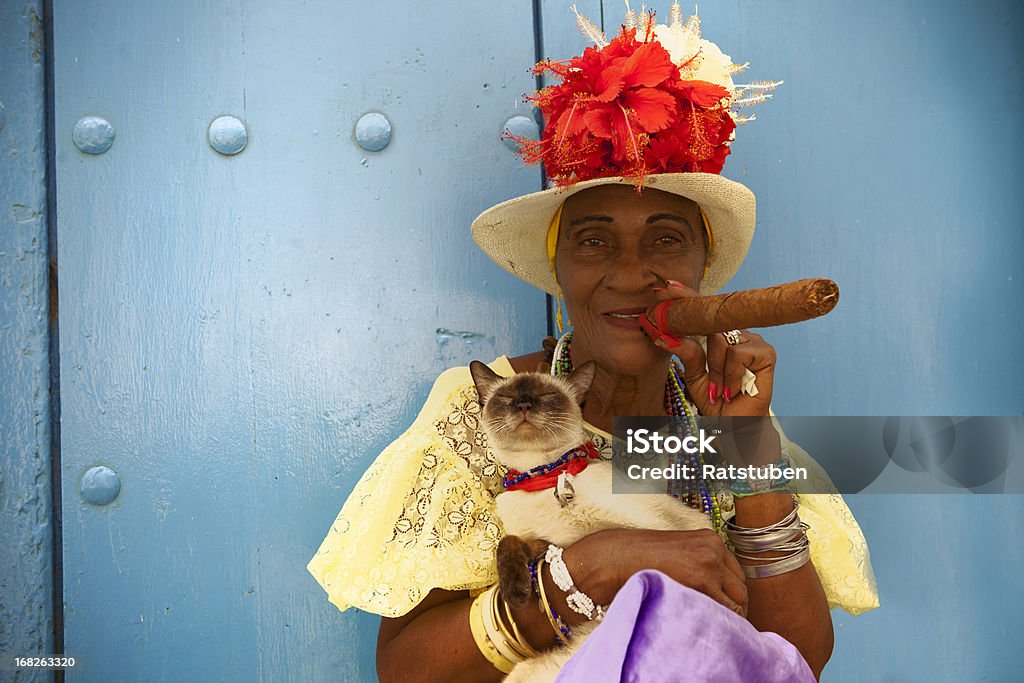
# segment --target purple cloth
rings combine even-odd
[[[701,593],[677,583],[659,571],[645,570],[633,575],[616,596],[600,626],[589,636],[580,649],[566,664],[556,680],[560,683],[579,681],[594,682],[659,683],[695,681],[778,683],[784,682],[815,683],[813,673],[796,648],[778,634],[758,631],[745,619]]]

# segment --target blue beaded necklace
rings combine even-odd
[[[722,524],[721,513],[717,498],[711,490],[707,481],[702,476],[692,480],[674,480],[670,482],[668,492],[688,505],[709,515],[716,531],[720,529]],[[665,389],[665,407],[667,415],[686,418],[685,427],[688,434],[697,435],[698,429],[695,412],[685,396],[685,387],[682,370],[677,362],[673,359]],[[573,367],[571,357],[572,329],[563,335],[556,346],[551,366],[551,374],[555,376],[571,374]],[[699,452],[692,454],[673,455],[674,464],[687,464],[693,472],[699,473],[703,472],[704,459]]]
[[[599,453],[593,443],[589,441],[570,450],[552,462],[541,465],[524,472],[520,472],[510,469],[501,482],[504,489],[515,489],[519,484],[532,479],[543,479],[545,475],[549,474],[576,460],[584,460],[579,465],[579,469],[584,469],[588,461],[599,457]],[[575,469],[569,471],[575,474]],[[553,482],[549,485],[554,486]]]

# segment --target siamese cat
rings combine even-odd
[[[511,607],[520,607],[529,600],[532,589],[527,563],[543,554],[549,543],[565,548],[593,532],[613,528],[628,528],[662,530],[691,530],[711,528],[709,517],[666,494],[612,494],[613,467],[610,461],[593,458],[584,469],[573,476],[562,477],[554,487],[532,491],[508,490],[496,496],[496,509],[506,534],[497,547],[497,565],[501,595]],[[583,428],[581,406],[595,375],[596,363],[586,362],[567,376],[554,377],[543,373],[521,373],[505,379],[477,360],[469,365],[482,407],[481,425],[496,460],[521,473],[553,462],[590,439]],[[592,620],[574,628],[571,643],[518,664],[505,681],[553,681],[562,667],[598,623]]]

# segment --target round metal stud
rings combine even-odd
[[[513,139],[508,136],[511,135],[521,139],[537,140],[539,137],[539,129],[535,120],[525,115],[517,115],[509,118],[505,123],[503,141],[506,146],[514,151],[519,149],[519,144]]]
[[[105,119],[93,116],[88,116],[80,119],[75,125],[73,131],[73,141],[75,145],[81,152],[94,155],[98,155],[107,151],[113,143],[115,135],[112,125]]]
[[[377,152],[383,150],[391,143],[392,129],[390,122],[386,116],[378,112],[371,112],[360,117],[355,126],[355,139],[362,149],[372,152]]]
[[[112,470],[105,466],[95,466],[86,471],[81,480],[80,491],[83,498],[89,503],[96,505],[105,505],[110,503],[118,496],[121,484],[118,475]]]
[[[208,142],[215,151],[227,156],[238,154],[246,147],[248,137],[246,127],[240,119],[229,115],[223,115],[214,119],[208,127]]]

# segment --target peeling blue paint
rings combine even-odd
[[[9,214],[12,221],[18,223],[29,223],[38,222],[42,214],[42,209],[28,206],[19,203],[15,203],[11,205]]]
[[[5,157],[0,166],[0,276],[0,496],[0,649],[3,654],[41,655],[54,652],[53,573],[50,400],[49,391],[49,339],[46,198],[46,132],[41,0],[19,3],[0,3],[0,103],[0,133]],[[53,678],[49,671],[4,672],[0,676],[5,680],[43,681]]]
[[[488,339],[493,343],[493,336],[488,337],[482,333],[469,331],[454,331],[439,327],[436,331],[436,336],[439,344],[445,345],[452,340],[457,339],[469,344],[475,341]]]

